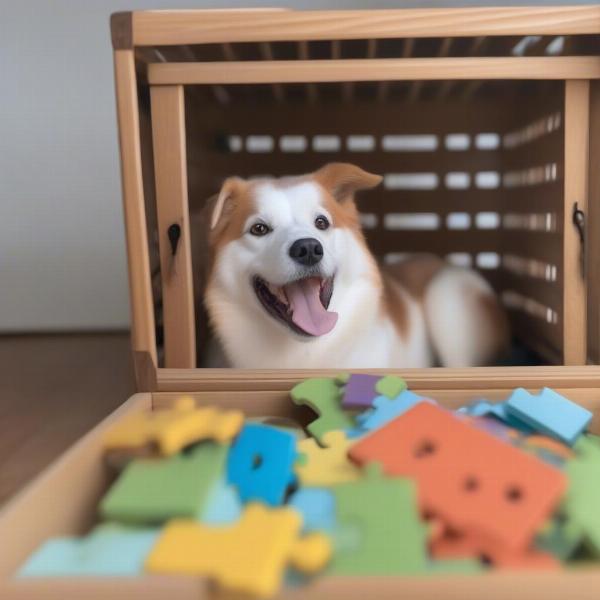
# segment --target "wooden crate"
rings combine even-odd
[[[309,171],[331,160],[349,160],[386,176],[385,185],[359,201],[371,248],[382,260],[393,261],[402,252],[429,250],[478,267],[500,293],[523,340],[547,358],[549,366],[403,370],[411,389],[454,407],[476,397],[503,399],[517,385],[533,390],[549,385],[599,414],[600,396],[600,177],[595,163],[600,153],[600,7],[580,7],[427,9],[329,12],[274,10],[146,11],[113,15],[112,27],[132,314],[132,346],[139,393],[108,419],[113,421],[129,411],[166,406],[182,391],[193,394],[199,403],[241,408],[249,415],[295,416],[286,392],[300,379],[332,372],[199,369],[197,352],[206,346],[204,319],[196,305],[203,281],[194,281],[193,246],[202,245],[200,230],[190,225],[226,175],[289,174]],[[10,575],[41,540],[51,535],[82,533],[93,518],[93,507],[108,482],[102,466],[100,440],[105,422],[81,441],[9,506],[0,517],[0,539],[12,541],[0,549],[0,598],[162,598],[168,594],[191,599],[210,594],[204,582],[197,579],[148,577],[126,581],[9,582]],[[596,598],[600,569],[585,569],[553,574],[513,573],[479,577],[320,579],[307,591],[288,590],[286,598],[309,592],[313,598],[372,595],[379,597],[534,598]],[[182,232],[174,269],[166,230],[177,223]],[[585,215],[585,245],[573,223],[574,203]]]
[[[552,365],[598,364],[600,331],[597,296],[597,207],[588,198],[597,192],[596,170],[588,167],[597,152],[598,79],[600,72],[597,7],[558,8],[546,9],[481,9],[301,12],[282,10],[149,12],[116,14],[113,23],[135,339],[140,389],[160,388],[170,369],[195,369],[207,344],[206,316],[201,307],[203,283],[197,261],[205,236],[197,222],[203,206],[228,175],[277,175],[309,172],[332,160],[351,161],[385,176],[383,186],[364,195],[359,202],[370,247],[379,258],[390,263],[406,252],[433,251],[455,262],[477,267],[496,289],[508,309],[517,336]],[[174,222],[183,228],[174,270],[167,230]],[[573,219],[575,209],[584,213],[587,231],[584,245]],[[182,377],[209,379],[217,374],[187,371]]]

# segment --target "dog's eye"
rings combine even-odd
[[[263,236],[269,233],[271,230],[267,225],[261,222],[256,222],[258,223],[253,224],[249,231],[252,235],[257,236]]]
[[[329,228],[330,224],[329,220],[325,217],[325,216],[321,215],[315,219],[315,227],[320,230],[325,230]]]

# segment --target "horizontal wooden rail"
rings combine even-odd
[[[148,79],[150,84],[184,85],[205,84],[260,84],[355,81],[418,80],[523,79],[533,80],[600,79],[600,57],[582,56],[562,57],[507,57],[376,59],[271,61],[247,61],[184,63],[153,63],[148,66]]]
[[[325,11],[259,10],[192,10],[170,11],[140,11],[132,13],[133,42],[136,46],[236,42],[251,42],[396,38],[526,35],[600,34],[600,6],[543,6],[537,7],[495,7],[457,8]]]
[[[380,370],[374,369],[354,370],[352,372],[401,373],[412,389],[485,389],[486,387],[508,389],[520,386],[537,389],[545,386],[578,388],[583,387],[599,388],[600,384],[600,366],[577,367],[540,366],[535,368],[527,367],[487,367],[463,369],[434,368],[430,369],[395,369]],[[173,392],[188,391],[252,391],[289,390],[295,384],[308,377],[332,376],[341,371],[332,369],[318,371],[310,370],[184,369],[157,369],[157,391]]]

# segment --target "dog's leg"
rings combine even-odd
[[[507,349],[509,341],[509,332],[507,318],[488,283],[476,272],[456,267],[445,267],[436,274],[428,285],[424,300],[424,306],[430,338],[441,366],[458,368],[491,364]]]

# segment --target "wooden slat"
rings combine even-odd
[[[182,86],[152,86],[151,91],[154,162],[162,289],[165,356],[166,367],[191,368],[196,367],[196,358],[193,285],[190,242],[185,133],[184,92]],[[181,234],[175,256],[173,255],[167,229],[173,224],[180,225]]]
[[[427,171],[433,167],[440,175],[440,186],[443,187],[443,173],[457,171],[471,173],[496,170],[498,166],[498,157],[495,153],[477,152],[351,152],[344,150],[337,152],[273,152],[257,153],[239,152],[223,154],[190,148],[190,165],[197,168],[210,169],[217,174],[248,176],[263,174],[277,175],[304,174],[319,168],[329,161],[358,163],[363,169],[378,173],[406,173]],[[342,140],[342,148],[346,141]]]
[[[272,61],[274,58],[271,46],[268,42],[261,42],[259,46],[263,60]],[[274,97],[276,101],[280,103],[284,101],[285,97],[283,87],[279,84],[273,84],[272,88]]]
[[[566,81],[564,118],[565,126],[564,227],[563,283],[564,299],[563,311],[564,363],[568,365],[586,364],[586,333],[587,329],[586,318],[586,288],[581,269],[581,246],[577,230],[572,223],[573,206],[576,201],[580,209],[587,212],[587,204],[589,125],[589,82],[581,81]]]
[[[586,220],[586,261],[588,330],[587,334],[588,354],[588,360],[596,364],[600,363],[600,171],[599,167],[600,163],[600,82],[593,82],[591,86],[590,105],[590,141],[588,189],[588,204]]]
[[[298,44],[298,52],[300,60],[310,62],[308,41],[302,39]],[[309,103],[314,105],[318,98],[318,93],[317,88],[311,81],[306,83],[307,96]]]
[[[467,236],[464,231],[456,230],[447,230],[442,237],[438,231],[384,230],[386,229],[367,230],[367,240],[373,252],[378,255],[396,251],[405,252],[432,252],[440,254],[445,254],[449,252],[467,252],[473,254],[479,252],[496,252],[501,248],[502,230],[470,230]],[[560,236],[552,233],[511,231],[510,236],[511,251],[516,255],[531,258],[535,258],[553,264],[557,264],[561,256]]]
[[[142,175],[140,143],[140,131],[134,58],[133,50],[115,50],[114,55],[115,78],[121,164],[122,188],[127,248],[132,328],[132,348],[134,352],[148,353],[156,367],[157,361],[154,312],[152,294]]]
[[[260,107],[253,105],[236,105],[235,110],[223,111],[221,107],[203,106],[201,110],[193,104],[188,105],[187,122],[191,135],[198,137],[211,132],[227,132],[238,135],[259,134],[280,135],[287,134],[311,136],[321,134],[338,134],[343,133],[381,135],[390,134],[433,134],[441,136],[450,133],[462,132],[470,134],[488,131],[505,131],[515,119],[514,112],[505,110],[509,99],[487,100],[470,104],[466,110],[464,102],[452,101],[441,103],[424,101],[416,105],[389,102],[379,105],[367,102],[356,102],[341,111],[336,103],[320,103],[317,108],[287,103],[280,107],[270,104]],[[440,137],[438,145],[443,146],[444,140]]]
[[[504,150],[502,158],[503,170],[517,170],[549,164],[554,162],[562,166],[564,155],[564,132],[562,127],[552,132],[544,135],[532,141],[516,147]]]
[[[251,61],[229,62],[225,69],[222,63],[153,63],[148,66],[148,79],[151,84],[164,85],[279,83],[290,83],[401,80],[418,81],[422,80],[519,79],[536,80],[559,79],[600,79],[600,58],[592,56],[559,57],[508,57],[377,59],[312,60],[285,61]]]
[[[294,11],[267,9],[262,11],[244,10],[226,10],[137,11],[133,13],[133,41],[135,45],[156,45],[264,41],[281,41],[421,37],[527,35],[600,34],[600,8],[596,6],[545,7],[520,7],[416,9],[325,11]]]
[[[495,388],[509,390],[521,386],[533,389],[538,389],[548,385],[558,388],[600,388],[600,366],[565,367],[551,366],[539,366],[534,369],[530,367],[487,367],[460,369],[443,368],[402,369],[402,374],[412,390],[448,390],[457,389],[461,390]],[[204,369],[158,369],[158,392],[178,392],[182,391],[199,392],[255,392],[282,391],[287,395],[292,387],[306,378],[315,377],[334,376],[345,371],[338,369],[311,370],[303,369],[286,370]],[[367,372],[397,374],[397,369],[359,369],[352,372]]]

